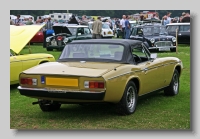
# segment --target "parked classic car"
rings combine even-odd
[[[88,26],[79,25],[73,24],[62,24],[58,23],[53,25],[53,29],[55,33],[55,35],[54,36],[50,36],[46,38],[47,45],[46,47],[47,51],[53,51],[53,49],[54,49],[62,51],[66,44],[73,41],[73,40],[77,40],[92,39],[92,35],[90,30]]]
[[[30,43],[31,45],[35,43],[43,43],[44,37],[42,29],[39,31],[38,31],[30,41]]]
[[[179,78],[182,72],[183,66],[181,60],[175,57],[156,58],[156,54],[151,54],[141,41],[124,39],[92,39],[90,40],[82,40],[74,41],[66,45],[57,62],[45,63],[28,70],[22,72],[19,77],[20,83],[18,89],[21,95],[38,99],[38,101],[32,103],[34,104],[39,104],[42,111],[51,111],[60,109],[61,104],[75,103],[77,104],[100,103],[109,103],[116,104],[117,110],[120,114],[132,114],[136,108],[138,97],[158,90],[164,90],[165,95],[177,95],[179,92]]]
[[[26,70],[37,65],[47,62],[51,62],[55,61],[54,56],[50,54],[41,53],[35,54],[20,54],[21,51],[31,39],[43,26],[41,25],[22,26],[12,26],[11,24],[10,29],[10,85],[15,84],[17,84],[19,81],[19,74],[24,70]]]
[[[144,41],[147,48],[151,51],[170,51],[175,52],[176,50],[176,38],[173,36],[167,34],[166,27],[164,25],[156,24],[142,24],[144,25],[139,25],[134,27],[131,34],[130,39],[135,40],[139,40]]]
[[[113,30],[111,30],[108,24],[104,22],[102,22],[102,28],[101,37],[104,38],[112,38],[114,35]],[[88,25],[89,23],[89,27],[92,33],[92,26],[93,22],[89,22]]]
[[[177,32],[178,39],[178,43],[181,44],[190,44],[190,23],[170,23],[172,24],[167,24],[166,26],[168,34],[173,36],[176,37],[176,29],[178,29],[178,34]]]

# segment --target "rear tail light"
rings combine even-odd
[[[37,79],[29,78],[21,78],[20,80],[20,84],[25,85],[37,85]]]
[[[105,86],[104,82],[100,81],[85,81],[84,84],[85,89],[86,88],[99,89],[103,89]]]
[[[58,40],[62,40],[64,38],[62,36],[58,36],[57,39]]]

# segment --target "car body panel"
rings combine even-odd
[[[175,37],[176,37],[176,29],[178,29],[177,35],[178,39],[178,43],[181,44],[190,44],[190,23],[170,23],[172,24],[167,24],[166,27],[169,35],[171,35]]]
[[[40,31],[36,33],[36,34],[30,41],[30,43],[43,43],[44,39],[43,31],[40,30]]]
[[[161,25],[155,25],[149,24],[151,25],[140,25],[133,28],[131,34],[130,39],[143,41],[146,42],[147,46],[147,47],[149,50],[166,51],[174,51],[176,49],[176,38],[174,36],[168,35],[166,31],[162,29],[165,29],[165,26]],[[140,30],[147,30],[150,29],[152,30],[150,31],[149,32],[149,36],[147,31],[146,34],[142,35],[139,34]],[[161,34],[154,34],[156,30],[158,30],[158,29],[155,28],[161,28],[159,29],[158,33],[163,33]],[[154,41],[152,44],[151,39],[155,40]],[[151,31],[153,30],[155,30],[155,31]],[[175,41],[173,41],[174,39]]]
[[[57,62],[53,62],[42,64],[22,72],[19,78],[28,78],[26,77],[37,79],[37,84],[33,85],[20,84],[18,88],[21,94],[30,97],[42,99],[52,100],[62,102],[72,103],[91,102],[104,102],[117,103],[121,100],[126,86],[128,82],[132,80],[136,83],[138,90],[138,95],[141,96],[154,91],[164,88],[169,85],[175,68],[179,69],[180,76],[183,68],[182,63],[179,59],[175,57],[157,58],[153,59],[149,57],[149,52],[142,43],[141,41],[128,40],[120,39],[122,40],[102,39],[97,39],[93,40],[74,41],[66,46],[61,55],[60,58]],[[99,46],[106,44],[114,53],[119,51],[119,47],[110,47],[110,44],[124,46],[123,54],[121,60],[116,61],[110,60],[106,58],[101,60],[102,59],[84,58],[70,58],[71,49],[69,48],[79,44],[85,44],[85,46],[91,45],[94,49],[99,43]],[[105,84],[103,88],[94,89],[86,87],[85,81],[100,81]],[[132,57],[136,54],[143,60],[137,63],[136,62],[137,57]],[[66,56],[65,51],[69,58],[64,58],[63,55]],[[136,50],[144,50],[140,52]],[[40,93],[42,91],[45,93]],[[30,89],[32,92],[30,93]]]
[[[11,42],[10,49],[10,84],[17,84],[19,81],[19,74],[24,70],[28,69],[41,63],[53,61],[55,61],[54,55],[41,53],[39,54],[27,54],[21,55],[19,54],[20,52],[26,45],[30,40],[33,35],[42,27],[44,26],[42,25],[28,25],[26,26],[14,26],[10,27],[10,44]]]
[[[63,50],[66,44],[72,42],[73,40],[77,40],[92,39],[92,35],[88,26],[79,25],[67,24],[56,24],[53,26],[54,32],[55,30],[55,34],[56,35],[52,36],[46,38],[50,41],[46,41],[47,43],[47,49],[48,51],[52,51],[53,49],[62,50]],[[64,40],[67,39],[67,41]],[[59,39],[60,38],[62,39]]]
[[[34,25],[18,26],[12,26],[11,24],[10,29],[10,49],[16,53],[17,55],[26,45],[33,37],[44,25]]]

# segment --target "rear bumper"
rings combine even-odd
[[[176,49],[176,46],[163,46],[161,47],[150,47],[147,49],[152,50],[162,50],[160,51],[165,50]]]
[[[78,91],[62,90],[49,90],[42,88],[43,89],[37,88],[26,88],[19,86],[18,89],[21,95],[25,95],[24,96],[41,98],[43,97],[51,99],[51,98],[70,99],[87,100],[103,100],[104,96],[105,96],[105,92],[96,92],[82,91]]]
[[[105,38],[110,38],[115,36],[113,35],[105,35],[101,37]]]

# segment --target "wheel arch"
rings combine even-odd
[[[174,71],[177,70],[179,74],[180,77],[182,70],[180,65],[177,65],[174,70]]]
[[[140,82],[138,78],[136,77],[134,77],[130,79],[129,82],[131,81],[134,82],[137,89],[137,93],[139,94],[140,88],[139,89],[140,83]]]
[[[42,64],[50,61],[47,60],[42,60],[38,62],[38,66],[40,64]]]

